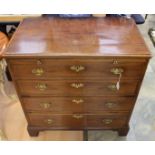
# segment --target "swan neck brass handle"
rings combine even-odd
[[[107,124],[107,125],[112,123],[114,121],[111,119],[104,119],[101,121],[105,124]]]
[[[75,114],[74,113],[73,118],[78,119],[84,118],[83,117],[83,115],[81,114]]]
[[[115,104],[116,103],[114,103],[109,102],[104,105],[108,108],[113,108]]]
[[[40,103],[40,107],[44,109],[49,109],[51,107],[51,103],[45,102],[44,103]]]
[[[41,60],[37,60],[37,65],[41,65],[42,64]]]
[[[125,71],[121,68],[113,68],[109,71],[111,71],[111,73],[115,74],[113,75],[118,75],[123,73]]]
[[[72,83],[71,86],[72,87],[77,89],[80,88],[84,87],[84,84],[82,83]]]
[[[85,70],[85,67],[81,65],[74,65],[70,67],[70,71],[71,70],[75,72],[79,72]]]
[[[53,124],[53,120],[51,119],[47,119],[43,121],[45,122],[45,123],[49,125]]]
[[[117,65],[118,63],[118,61],[117,60],[113,60],[113,65]]]
[[[48,85],[39,83],[34,87],[40,90],[41,91],[43,91],[47,89],[47,86]]]
[[[108,85],[108,89],[110,89],[112,91],[116,91],[117,89],[116,85],[114,84],[110,84],[112,85]]]
[[[82,99],[73,99],[72,102],[77,104],[82,103],[85,101]]]
[[[42,76],[44,72],[45,71],[41,68],[34,68],[36,69],[32,69],[32,73],[37,76]]]

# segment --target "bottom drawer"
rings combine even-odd
[[[34,126],[45,127],[49,127],[55,129],[115,129],[123,127],[127,122],[127,116],[103,115],[85,115],[81,114],[65,115],[57,115],[45,114],[29,113],[28,115],[30,123],[29,125]]]

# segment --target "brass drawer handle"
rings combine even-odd
[[[111,91],[116,91],[117,89],[116,85],[114,84],[112,84],[108,86],[108,89],[113,90]]]
[[[72,102],[77,104],[82,103],[85,101],[82,99],[73,99]]]
[[[43,91],[47,89],[47,85],[45,84],[41,84],[39,83],[34,87],[40,90],[41,91]]]
[[[111,119],[104,119],[101,121],[105,124],[107,124],[107,125],[112,123],[114,121]]]
[[[72,117],[76,119],[80,119],[84,117],[83,116],[82,114],[74,114]]]
[[[112,107],[116,104],[114,103],[109,102],[104,105],[108,108],[114,108]]]
[[[49,125],[53,124],[53,120],[52,119],[48,119],[43,121]]]
[[[112,73],[115,75],[121,74],[125,71],[121,68],[113,68],[110,70],[111,72]]]
[[[113,60],[113,64],[116,65],[118,64],[118,61],[117,60]]]
[[[77,72],[79,72],[85,70],[85,67],[81,65],[74,65],[70,67],[70,70]]]
[[[82,83],[72,83],[71,86],[72,87],[77,89],[80,88],[84,87],[84,84]]]
[[[37,65],[41,65],[42,64],[41,60],[37,60]]]
[[[43,103],[40,103],[40,107],[44,109],[49,109],[51,107],[51,103],[45,103],[47,102]]]
[[[45,71],[41,68],[34,68],[36,69],[32,69],[32,73],[37,76],[42,76],[42,75],[44,72]]]

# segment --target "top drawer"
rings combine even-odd
[[[143,76],[145,67],[147,63],[147,60],[143,59],[114,59],[110,58],[98,59],[72,59],[53,58],[49,59],[14,59],[8,60],[12,73],[16,79],[40,79],[65,78],[80,78],[78,77],[85,79],[90,78],[101,78],[105,77],[110,78],[118,78],[118,74],[122,71],[122,78],[134,78],[138,79],[142,77]]]

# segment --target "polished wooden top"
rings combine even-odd
[[[115,56],[146,57],[150,57],[150,54],[139,31],[138,30],[135,23],[132,19],[118,18],[113,18],[109,17],[103,18],[98,18],[76,19],[68,19],[48,17],[39,17],[35,18],[28,18],[23,20],[12,38],[8,47],[5,53],[5,57],[18,56],[49,56],[110,56]]]

